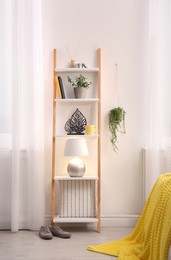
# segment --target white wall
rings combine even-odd
[[[43,27],[44,61],[45,99],[45,126],[46,178],[46,216],[50,215],[51,187],[51,144],[52,122],[52,90],[53,86],[52,77],[53,73],[52,68],[52,49],[56,48],[60,50],[64,53],[66,59],[70,60],[66,47],[67,45],[73,55],[79,47],[77,59],[82,61],[89,62],[98,47],[102,47],[102,111],[101,115],[102,131],[102,145],[101,149],[102,153],[101,160],[102,170],[101,174],[102,178],[101,185],[101,213],[103,218],[114,217],[118,215],[129,215],[140,214],[143,204],[142,150],[144,142],[144,120],[143,116],[144,104],[144,82],[145,64],[144,53],[145,35],[146,7],[146,1],[138,0],[108,0],[104,1],[94,0],[43,0]],[[118,63],[118,82],[121,104],[127,112],[126,117],[126,135],[119,135],[119,151],[117,155],[113,150],[111,146],[107,120],[109,110],[118,105],[114,97],[115,85],[115,63]]]

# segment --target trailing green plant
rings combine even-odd
[[[73,85],[71,86],[79,87],[88,88],[92,83],[87,81],[87,78],[85,77],[81,74],[78,76],[73,80],[68,76],[67,79],[68,77],[68,82],[69,82]]]
[[[109,112],[109,129],[111,133],[111,142],[113,146],[114,151],[117,152],[118,148],[117,145],[118,140],[117,133],[118,132],[125,134],[126,133],[125,124],[125,115],[126,113],[124,109],[120,107],[116,107],[118,108],[111,109]]]

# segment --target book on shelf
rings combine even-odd
[[[59,99],[62,99],[62,96],[60,87],[57,75],[55,78],[55,79],[57,91],[57,95]]]
[[[63,83],[61,76],[58,76],[58,80],[61,92],[61,95],[64,100],[66,97],[64,88]]]

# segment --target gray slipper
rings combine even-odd
[[[63,231],[60,227],[56,226],[50,226],[49,228],[53,236],[59,237],[62,238],[70,238],[71,236],[71,234],[69,232]]]
[[[50,227],[45,226],[41,226],[40,231],[39,229],[39,234],[40,238],[48,240],[48,239],[52,239],[53,237],[53,236],[49,228]]]

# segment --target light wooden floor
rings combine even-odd
[[[71,239],[63,239],[55,237],[51,240],[44,240],[39,237],[38,232],[28,231],[20,231],[16,233],[12,233],[9,231],[0,231],[0,259],[5,260],[69,260],[106,260],[117,259],[117,258],[93,252],[91,252],[86,249],[88,245],[95,245],[110,242],[116,240],[125,236],[131,233],[132,228],[103,228],[100,234],[93,230],[88,230],[85,228],[78,227],[76,228],[62,228],[65,230],[71,232]]]

